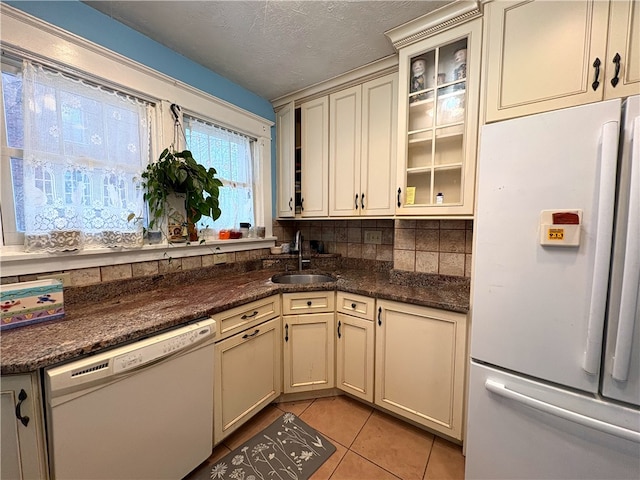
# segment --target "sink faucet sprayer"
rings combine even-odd
[[[301,271],[303,270],[303,265],[311,263],[309,259],[303,261],[303,242],[304,238],[299,229],[295,234],[293,250],[297,250],[298,254],[298,270]]]

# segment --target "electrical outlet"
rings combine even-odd
[[[36,276],[38,280],[42,280],[51,279],[58,280],[62,282],[63,287],[71,286],[71,282],[70,273],[56,273]]]
[[[367,244],[381,244],[381,231],[377,230],[365,230],[364,235],[364,243]]]

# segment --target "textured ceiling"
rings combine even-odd
[[[247,1],[106,1],[100,0],[83,2],[94,8],[266,99],[271,100],[328,79],[395,53],[393,46],[384,35],[385,31],[451,2],[426,0],[418,1],[295,1],[273,0]]]

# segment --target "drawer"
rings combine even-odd
[[[342,292],[338,292],[336,300],[336,313],[342,313],[368,320],[374,320],[375,312],[375,299],[368,297],[356,294]]]
[[[279,295],[274,295],[211,316],[216,320],[216,341],[218,341],[243,330],[280,315],[281,309],[281,304]]]
[[[282,311],[284,315],[291,314],[297,314],[329,312],[334,312],[335,306],[335,291],[319,291],[314,292],[284,293]]]

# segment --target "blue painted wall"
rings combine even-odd
[[[78,1],[18,1],[13,0],[3,2],[34,16],[136,61],[237,106],[271,121],[275,121],[275,114],[269,101],[245,89],[212,71],[205,68],[102,13]],[[272,171],[275,173],[275,126],[272,130]],[[273,204],[275,210],[275,174],[272,176]]]

